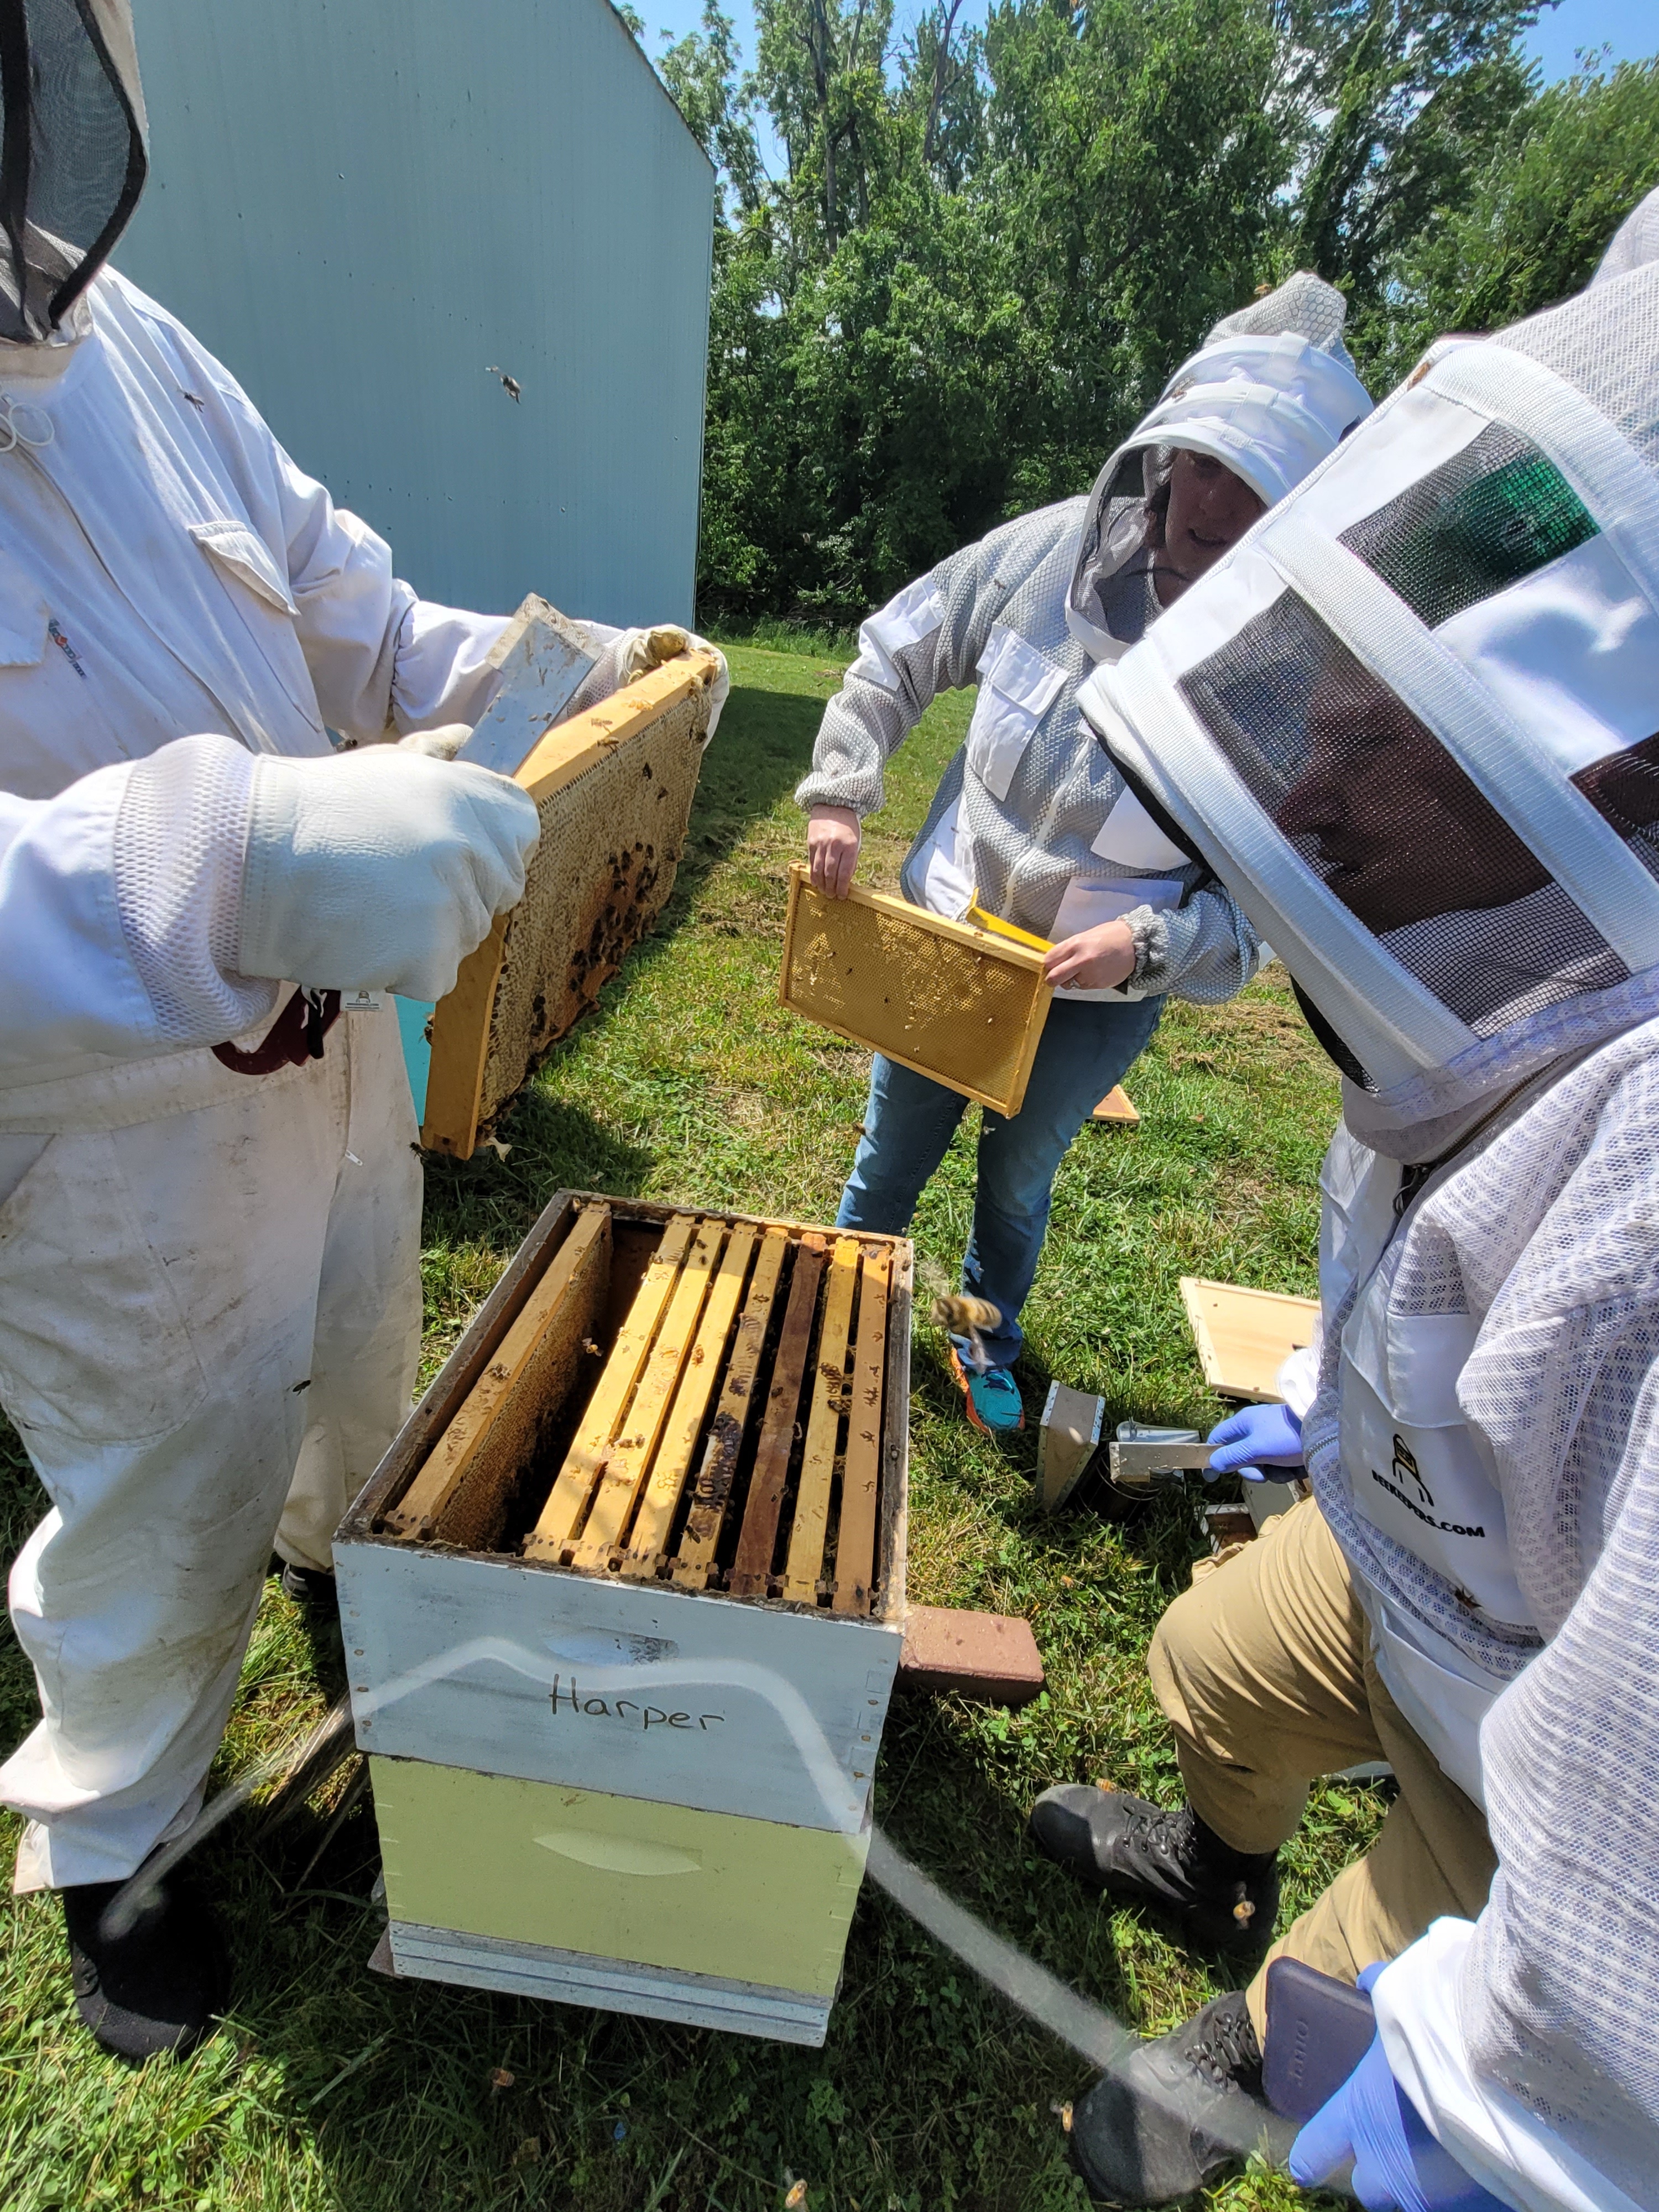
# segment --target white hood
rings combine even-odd
[[[1307,272],[1298,272],[1267,296],[1217,323],[1201,349],[1176,370],[1156,405],[1108,460],[1091,492],[1067,603],[1068,627],[1097,659],[1117,659],[1126,647],[1109,625],[1103,590],[1148,543],[1152,501],[1166,479],[1175,449],[1192,450],[1218,459],[1272,507],[1304,478],[1370,411],[1371,404],[1341,339],[1346,303],[1334,289]]]
[[[1129,654],[1087,679],[1079,702],[1114,757],[1203,852],[1373,1092],[1373,1117],[1401,1125],[1441,1118],[1647,1016],[1659,1003],[1659,265],[1649,261],[1496,337],[1442,351],[1185,595]]]

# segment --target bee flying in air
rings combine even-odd
[[[933,1323],[968,1339],[970,1358],[976,1372],[983,1374],[989,1365],[979,1332],[1000,1327],[1001,1320],[1000,1310],[989,1301],[962,1293],[935,1297],[929,1313]]]

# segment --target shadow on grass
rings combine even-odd
[[[498,1133],[509,1150],[506,1160],[487,1147],[463,1163],[434,1153],[426,1154],[422,1247],[477,1242],[508,1255],[517,1248],[549,1200],[561,1188],[593,1189],[617,1197],[640,1193],[657,1156],[653,1151],[635,1143],[541,1085],[531,1084],[502,1117]]]

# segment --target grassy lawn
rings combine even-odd
[[[239,1814],[200,1853],[200,1875],[230,1923],[239,1964],[234,2018],[192,2060],[131,2071],[100,2057],[75,2027],[56,1904],[9,1900],[0,1921],[0,2201],[17,2212],[94,2205],[210,2208],[571,2208],[573,2212],[778,2207],[796,2178],[823,2212],[1079,2205],[1053,2106],[1080,2092],[1088,2074],[866,1886],[826,2048],[816,2052],[432,1985],[393,1986],[363,1972],[379,1929],[373,1813],[355,1812],[318,1857],[327,1802],[267,1838]],[[1224,1984],[1134,1914],[1103,1911],[1025,1845],[1023,1815],[1048,1782],[1101,1775],[1172,1802],[1179,1782],[1141,1665],[1147,1637],[1198,1550],[1189,1503],[1165,1501],[1142,1520],[1110,1519],[1095,1499],[1048,1522],[1029,1503],[1036,1413],[1051,1375],[1107,1394],[1110,1413],[1208,1425],[1222,1410],[1203,1387],[1176,1287],[1183,1272],[1311,1291],[1318,1160],[1335,1113],[1335,1084],[1272,975],[1226,1010],[1173,1006],[1129,1085],[1145,1119],[1137,1131],[1086,1130],[1062,1170],[1020,1376],[1033,1425],[1006,1454],[966,1426],[933,1329],[919,1327],[912,1410],[910,1592],[917,1599],[1022,1613],[1034,1623],[1050,1688],[1023,1714],[896,1700],[878,1772],[877,1814],[898,1844],[1004,1936],[1147,2032],[1166,2029]],[[441,1360],[550,1194],[562,1184],[830,1220],[863,1109],[867,1056],[784,1015],[775,997],[786,871],[802,839],[790,795],[840,669],[811,653],[734,649],[735,692],[704,772],[685,863],[667,921],[513,1114],[507,1159],[428,1166],[425,1257],[429,1361]],[[270,1584],[217,1779],[299,1734],[343,1686],[338,1638],[311,1632]],[[966,721],[968,697],[939,705],[897,765],[864,873],[886,887]],[[1333,1784],[1318,1793],[1291,1859],[1284,1914],[1298,1911],[1376,1822],[1376,1801]],[[923,1296],[952,1280],[972,1205],[972,1112],[915,1223]],[[0,1471],[8,1557],[43,1508],[31,1474],[7,1437]],[[33,1720],[33,1679],[9,1641],[0,1652],[0,1742],[14,1744]],[[1296,2194],[1273,2175],[1248,2175],[1216,2195],[1228,2208],[1288,2205]]]

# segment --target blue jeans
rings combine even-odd
[[[1024,1342],[1018,1318],[1030,1288],[1046,1233],[1054,1176],[1066,1150],[1100,1100],[1122,1077],[1149,1040],[1161,1015],[1163,999],[1068,1005],[1058,995],[1050,1007],[1020,1114],[1010,1120],[986,1109],[978,1148],[975,1214],[963,1268],[963,1289],[996,1305],[1003,1317],[1000,1328],[981,1340],[991,1364],[1012,1367]],[[864,1131],[840,1204],[837,1226],[894,1235],[908,1231],[921,1191],[941,1161],[968,1102],[959,1093],[876,1055]]]

